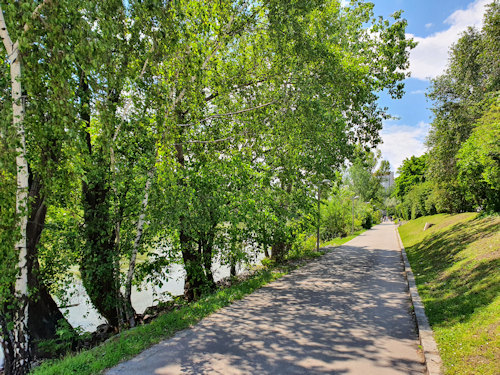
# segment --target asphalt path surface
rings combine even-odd
[[[193,328],[185,330],[145,351],[136,357],[109,370],[107,375],[150,374],[162,375],[171,374],[360,374],[365,375],[424,374],[423,358],[418,348],[418,340],[405,280],[398,242],[393,224],[385,223],[375,227],[322,257],[249,295],[203,320]]]

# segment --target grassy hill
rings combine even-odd
[[[445,374],[489,374],[496,375],[500,373],[500,216],[482,217],[472,212],[455,215],[442,214],[424,217],[408,222],[399,228],[400,233],[416,278],[418,289],[424,303],[426,312],[434,332],[445,367]],[[428,230],[423,230],[426,223],[433,224]]]

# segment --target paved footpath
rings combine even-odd
[[[108,371],[107,375],[166,374],[358,374],[365,375],[424,374],[423,357],[419,354],[414,322],[409,312],[410,306],[394,224],[385,223],[375,227],[317,260],[262,288],[245,298],[203,320],[191,329],[185,330],[153,347],[131,360]]]

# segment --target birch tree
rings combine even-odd
[[[4,16],[3,10],[0,4],[0,36],[8,56],[10,71],[12,103],[13,126],[17,135],[16,160],[17,179],[16,198],[16,209],[18,237],[15,247],[18,260],[16,280],[13,289],[17,302],[12,316],[13,328],[9,328],[4,316],[1,322],[4,335],[2,343],[6,357],[6,373],[23,374],[28,372],[30,367],[30,337],[28,329],[28,283],[27,234],[26,230],[28,219],[28,165],[26,151],[26,142],[24,122],[24,108],[23,93],[21,81],[22,75],[22,64],[19,46],[19,39],[12,41]],[[49,1],[47,1],[37,6],[31,18],[37,18],[41,7]],[[29,25],[24,25],[24,31],[28,31]]]
[[[10,66],[11,95],[12,110],[8,112],[7,118],[12,116],[14,125],[0,132],[8,153],[2,156],[3,161],[10,157],[16,161],[13,175],[17,175],[16,200],[17,222],[14,236],[18,241],[14,253],[18,259],[14,268],[18,271],[17,281],[12,280],[11,293],[7,293],[9,281],[2,278],[0,312],[2,316],[3,340],[6,362],[6,372],[27,371],[30,356],[39,354],[37,343],[41,340],[54,338],[60,321],[65,320],[51,295],[40,271],[38,247],[45,225],[48,202],[56,197],[62,170],[66,171],[66,163],[62,155],[71,127],[68,121],[62,87],[68,87],[61,81],[67,69],[61,68],[56,74],[50,69],[40,72],[40,66],[46,66],[48,60],[55,66],[67,57],[58,43],[63,43],[64,34],[58,32],[58,27],[65,21],[57,11],[70,9],[66,3],[60,3],[56,8],[51,1],[42,1],[35,3],[12,3],[0,11],[2,27],[1,31]],[[2,274],[9,265],[7,255],[2,261]],[[8,160],[2,167],[2,175],[10,170]],[[9,212],[1,210],[2,222]],[[11,333],[24,328],[23,335]],[[7,150],[9,144],[14,145],[16,149]],[[2,247],[8,246],[8,241],[2,241]],[[9,140],[10,134],[15,134],[15,139]],[[42,94],[46,98],[43,102],[39,100]],[[17,345],[22,345],[22,353],[18,350]],[[18,12],[18,5],[23,12]]]

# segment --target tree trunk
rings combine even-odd
[[[108,322],[111,326],[118,328],[121,317],[118,312],[123,303],[120,291],[117,287],[115,267],[116,251],[114,237],[115,232],[109,213],[109,186],[105,178],[99,156],[94,155],[91,170],[86,171],[89,184],[83,181],[84,233],[86,242],[83,255],[80,262],[82,281],[92,303],[98,311]]]
[[[230,272],[230,277],[232,278],[236,277],[236,269],[239,257],[243,247],[243,242],[236,241],[232,250],[232,251],[229,256]],[[241,250],[240,248],[241,245]]]
[[[149,192],[154,174],[155,167],[148,172],[141,208],[141,212],[137,224],[137,231],[129,263],[129,267],[125,284],[125,292],[124,296],[125,304],[125,313],[130,327],[134,327],[136,323],[135,320],[135,311],[132,306],[131,299],[132,282],[135,269],[137,255],[142,237],[145,221],[146,211],[149,198]]]
[[[206,278],[202,264],[203,260],[198,249],[195,248],[193,239],[187,234],[186,228],[182,228],[183,218],[181,218],[180,241],[181,250],[183,258],[186,275],[184,290],[184,296],[189,301],[199,298],[202,293],[204,288],[206,285]]]
[[[90,99],[91,95],[84,71],[80,71],[80,81],[79,94],[81,102],[80,116],[86,125],[84,133],[88,154],[88,161],[85,172],[86,180],[82,182],[82,200],[84,211],[84,237],[86,241],[80,263],[82,282],[93,305],[97,310],[114,328],[118,328],[120,321],[125,318],[120,315],[121,308],[124,304],[117,280],[117,270],[115,238],[115,227],[110,218],[110,188],[107,180],[109,169],[106,162],[102,156],[100,150],[93,150],[90,132]]]
[[[203,257],[200,249],[196,249],[194,240],[190,234],[187,221],[185,217],[181,215],[179,222],[179,233],[180,247],[184,263],[186,274],[184,289],[184,296],[189,301],[199,298],[207,284],[203,263]],[[178,162],[182,170],[185,165],[184,151],[181,143],[175,144],[177,162]],[[185,182],[182,176],[178,181],[179,186],[185,186]],[[179,118],[182,119],[182,115],[178,114]]]
[[[27,233],[26,234],[28,217],[27,211],[28,207],[28,165],[26,155],[26,144],[24,124],[24,105],[22,96],[21,75],[21,57],[19,53],[19,42],[13,43],[9,35],[1,6],[0,7],[0,36],[9,55],[12,93],[13,125],[16,130],[18,144],[16,148],[17,181],[16,200],[16,213],[18,220],[19,238],[15,246],[18,257],[18,273],[14,287],[14,294],[17,302],[13,312],[13,325],[10,331],[8,325],[4,327],[9,331],[7,342],[3,345],[6,350],[6,373],[11,374],[26,374],[30,368],[30,337],[28,329],[29,312],[28,303]]]
[[[230,264],[230,277],[236,277],[236,262],[232,256]]]
[[[19,258],[18,266],[19,274],[15,284],[15,293],[19,302],[18,308],[15,314],[14,325],[14,332],[13,355],[15,359],[12,374],[24,374],[30,369],[30,344],[31,338],[29,334],[28,325],[29,318],[28,299],[27,234],[28,184],[28,166],[26,156],[26,146],[24,124],[23,125],[24,115],[21,82],[21,63],[17,48],[11,57],[11,71],[14,125],[17,129],[20,145],[16,148],[17,154],[16,158],[17,172],[16,212],[19,218],[20,237],[16,247]]]
[[[0,313],[0,331],[2,338],[1,342],[4,355],[4,370],[7,375],[13,374],[14,362],[15,358],[13,356],[13,345],[14,339],[12,330],[9,329],[8,326],[9,323],[4,315]]]
[[[208,289],[213,290],[215,289],[216,285],[213,274],[211,268],[212,268],[213,248],[214,235],[212,233],[208,233],[202,241],[201,253],[203,260],[203,265],[205,272],[206,285]]]
[[[32,346],[37,340],[55,338],[57,322],[64,318],[46,288],[39,280],[38,276],[39,266],[37,254],[37,247],[45,222],[46,207],[40,194],[40,181],[36,180],[30,184],[28,163],[26,153],[26,141],[24,123],[24,104],[22,93],[21,77],[22,73],[21,58],[19,50],[19,41],[12,42],[4,19],[2,7],[0,5],[0,36],[9,55],[12,93],[13,125],[16,130],[18,138],[18,145],[16,149],[17,182],[16,201],[16,212],[19,222],[20,237],[16,245],[18,260],[19,275],[16,279],[13,289],[17,302],[13,312],[13,322],[8,322],[5,316],[0,313],[0,327],[3,338],[2,343],[5,356],[5,374],[10,375],[26,374],[29,370],[31,365]],[[35,8],[31,18],[39,16],[42,7],[51,1],[45,0]],[[29,291],[36,293],[34,298],[29,299]],[[28,31],[30,24],[25,24],[23,30]],[[34,200],[29,208],[29,197]],[[9,323],[14,323],[11,330]]]
[[[289,245],[284,242],[280,242],[272,245],[271,250],[271,258],[279,262],[283,260],[285,255],[288,253],[289,249]]]
[[[268,250],[268,246],[266,242],[263,245],[264,254],[266,258],[269,258],[270,256]]]
[[[267,232],[265,227],[264,226],[263,235],[264,240],[263,242],[263,246],[264,254],[266,258],[270,258],[270,255],[268,249],[268,237]]]
[[[35,357],[43,357],[45,354],[39,351],[37,345],[38,341],[58,338],[57,330],[61,323],[65,322],[67,326],[71,327],[61,312],[44,284],[40,282],[39,275],[39,267],[37,246],[39,242],[44,227],[47,208],[40,193],[42,185],[40,180],[30,174],[30,216],[27,227],[27,240],[28,260],[27,264],[28,272],[28,283],[30,291],[36,291],[36,295],[32,296],[29,301],[29,317],[28,326],[32,341],[32,351]]]

